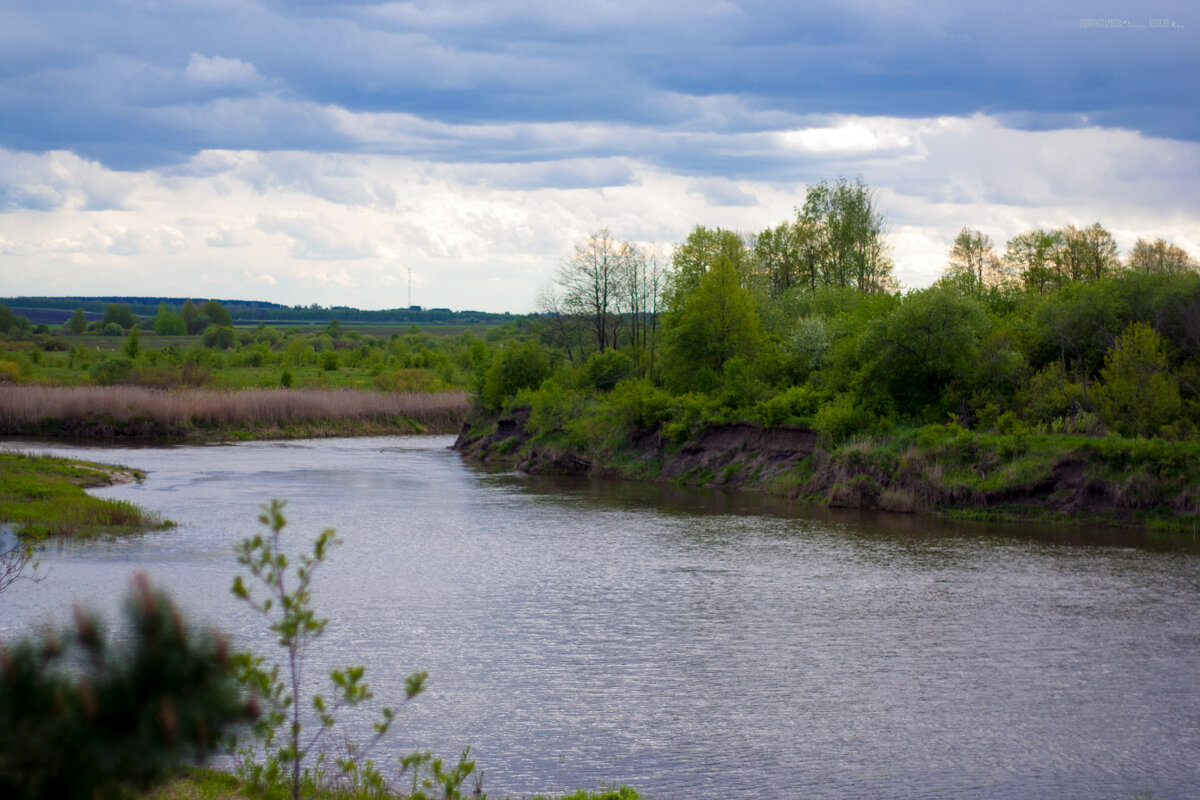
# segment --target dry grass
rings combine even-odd
[[[0,386],[0,433],[69,433],[106,427],[114,433],[129,435],[185,434],[196,429],[255,429],[323,425],[336,427],[340,423],[387,425],[410,420],[423,430],[453,432],[460,427],[470,404],[466,392],[428,393],[374,392],[351,390],[285,389],[211,390],[207,389],[165,390],[129,386],[91,387]]]

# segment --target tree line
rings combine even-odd
[[[1138,435],[1191,435],[1200,421],[1200,276],[1193,256],[1163,239],[1140,238],[1123,261],[1112,234],[1099,224],[1022,232],[1008,241],[1001,255],[987,234],[964,227],[946,255],[943,275],[928,289],[901,291],[886,241],[886,219],[862,178],[812,185],[794,217],[755,234],[698,226],[666,256],[661,248],[620,241],[608,230],[596,231],[579,244],[539,299],[539,340],[500,353],[479,385],[483,403],[497,409],[543,385],[559,393],[636,391],[668,408],[662,419],[755,419],[768,423],[803,422],[840,434],[901,424],[945,421],[948,413],[966,425],[1037,426]]]

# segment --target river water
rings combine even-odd
[[[171,590],[193,617],[225,628],[240,646],[270,653],[273,641],[261,619],[230,596],[234,544],[255,531],[259,503],[287,499],[288,535],[300,549],[323,527],[335,527],[343,541],[317,576],[314,603],[332,622],[311,656],[311,673],[361,662],[380,700],[401,698],[404,675],[421,668],[430,672],[429,691],[404,706],[387,756],[422,748],[451,758],[467,745],[485,775],[483,789],[493,796],[597,787],[601,781],[628,783],[650,798],[1200,798],[1200,557],[1195,549],[1163,549],[1111,537],[1100,544],[1081,531],[950,525],[915,518],[843,517],[799,511],[761,499],[622,483],[547,481],[466,466],[445,437],[398,437],[135,449],[10,442],[3,446],[119,463],[145,470],[146,481],[97,491],[162,513],[180,524],[172,530],[117,540],[56,545],[42,554],[44,582],[16,584],[0,597],[0,635],[10,639],[67,616],[78,601],[115,616],[132,573],[142,570]]]

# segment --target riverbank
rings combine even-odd
[[[316,389],[252,389],[233,391],[203,389],[163,390],[132,386],[90,387],[0,386],[0,435],[82,439],[191,442],[457,432],[468,411],[468,394],[460,392],[414,393]]]
[[[142,479],[141,472],[121,467],[48,456],[0,452],[0,522],[12,523],[17,535],[26,538],[38,538],[46,536],[87,536],[130,533],[173,527],[173,523],[156,514],[146,512],[132,503],[95,497],[86,493],[84,489],[118,484]]]
[[[811,428],[795,427],[766,428],[744,423],[705,426],[680,443],[653,432],[635,430],[587,439],[571,438],[559,432],[530,432],[528,408],[500,416],[473,412],[453,447],[474,460],[506,465],[531,473],[567,473],[764,492],[806,504],[907,513],[931,513],[962,519],[1084,523],[1193,532],[1200,523],[1200,443],[1055,434],[1012,434],[978,433],[953,425],[932,425],[858,437],[836,444],[825,443]]]
[[[212,769],[184,769],[181,774],[163,786],[150,790],[141,796],[146,800],[243,800],[248,797],[259,797],[267,800],[291,798],[289,787],[280,786],[278,792],[252,793],[231,774]],[[578,790],[569,794],[522,796],[524,800],[641,800],[641,796],[630,787],[622,786],[596,791]],[[373,790],[354,791],[325,788],[302,791],[302,797],[329,800],[379,800],[391,797],[401,800],[404,794],[382,794]]]

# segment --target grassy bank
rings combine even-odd
[[[598,412],[581,406],[573,416],[547,426],[543,409],[512,409],[500,417],[476,414],[456,446],[475,459],[508,464],[533,473],[576,473],[765,492],[808,504],[907,513],[932,513],[963,519],[1084,523],[1148,528],[1191,533],[1200,527],[1200,442],[1046,433],[999,433],[970,431],[953,424],[907,428],[831,441],[808,428],[792,426],[765,427],[748,423],[711,424],[690,430],[686,438],[672,438],[630,422],[602,407]]]
[[[213,769],[198,769],[187,771],[164,786],[146,793],[143,797],[147,800],[242,800],[247,797],[256,800],[284,800],[292,795],[282,787],[278,793],[252,792],[240,784],[234,776]],[[570,794],[522,796],[522,800],[641,800],[641,796],[628,786],[597,791],[578,790]],[[341,791],[325,789],[301,793],[306,800],[381,800],[381,795],[371,792]],[[382,796],[400,799],[404,795],[396,794]]]
[[[13,523],[19,536],[88,536],[106,533],[129,533],[169,527],[173,524],[128,502],[97,498],[86,493],[84,489],[141,478],[140,474],[122,468],[52,457],[14,453],[0,453],[0,521]]]
[[[118,438],[194,440],[230,438],[289,438],[315,436],[398,433],[457,432],[468,408],[467,395],[456,391],[438,394],[304,389],[251,389],[237,392],[203,389],[167,391],[133,386],[57,387],[0,385],[0,434],[114,439]]]

